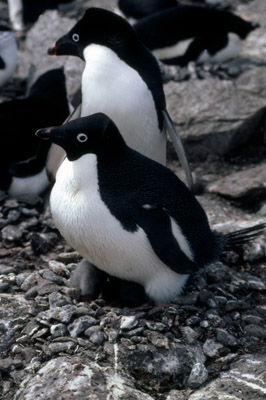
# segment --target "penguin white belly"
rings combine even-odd
[[[194,39],[195,38],[191,38],[185,40],[179,41],[174,45],[153,50],[152,52],[157,58],[161,60],[166,59],[174,58],[179,56],[183,56],[186,52],[189,46]]]
[[[199,57],[198,56],[197,62],[202,63],[206,62],[213,63],[222,63],[227,61],[234,57],[239,51],[241,47],[241,40],[237,35],[233,33],[229,33],[228,36],[228,44],[222,49],[213,55],[212,55],[206,50],[203,51]]]
[[[145,233],[141,228],[134,232],[125,231],[121,224],[110,212],[108,208],[102,200],[99,193],[96,155],[86,155],[74,162],[70,162],[66,159],[62,164],[56,176],[56,182],[52,190],[50,201],[53,218],[56,225],[68,243],[74,248],[85,258],[99,268],[113,276],[136,282],[144,286],[147,293],[156,303],[160,303],[169,301],[179,294],[188,276],[177,274],[166,266],[155,254]]]
[[[4,85],[14,73],[15,71],[16,65],[17,51],[17,47],[15,37],[12,32],[7,31],[9,32],[5,32],[1,33],[0,42],[0,55],[2,59],[3,59],[5,63],[5,67],[4,69],[0,69],[0,87]]]
[[[147,86],[137,71],[132,68],[122,60],[110,49],[104,46],[92,44],[86,47],[84,51],[84,56],[86,63],[82,78],[82,103],[81,116],[86,116],[98,112],[102,112],[109,116],[115,123],[125,139],[128,145],[143,154],[165,165],[166,161],[166,137],[165,132],[161,132],[158,125],[158,119],[154,101],[151,93]]]
[[[42,193],[49,187],[50,183],[47,176],[46,169],[45,167],[41,172],[31,176],[25,177],[13,177],[11,183],[9,187],[8,192],[10,195],[15,196],[23,194],[27,194],[29,193],[38,195]]]

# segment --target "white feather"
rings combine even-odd
[[[166,164],[166,136],[164,132],[160,132],[158,125],[158,120],[153,98],[145,83],[137,71],[132,68],[122,60],[110,49],[104,46],[93,44],[86,47],[84,51],[84,56],[86,63],[82,78],[82,105],[81,116],[91,115],[96,112],[103,112],[113,120],[124,137],[128,145],[143,154],[163,164]]]
[[[192,39],[188,39],[180,41],[179,41],[175,44],[171,46],[166,47],[153,50],[152,52],[157,58],[161,60],[163,59],[167,59],[176,57],[184,55],[188,48],[190,44],[194,39],[195,38],[190,38]]]
[[[56,176],[56,182],[52,190],[50,200],[52,213],[55,224],[69,244],[74,248],[85,258],[99,268],[114,276],[136,282],[143,285],[148,295],[157,303],[168,302],[180,293],[188,275],[179,275],[166,266],[155,254],[143,229],[139,227],[135,232],[126,231],[121,224],[111,213],[101,198],[99,193],[97,167],[97,159],[95,155],[85,155],[73,162],[64,160]],[[177,225],[172,219],[173,233],[182,250],[193,260],[193,255],[186,239]]]

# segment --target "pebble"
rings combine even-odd
[[[239,341],[232,335],[224,329],[217,328],[216,331],[216,336],[218,341],[226,346],[234,347],[239,345]]]
[[[25,299],[28,300],[35,298],[38,294],[38,286],[34,286],[30,288],[25,294]]]
[[[93,344],[98,345],[102,345],[102,344],[104,341],[104,336],[102,332],[94,332],[89,338],[89,339]]]
[[[183,335],[185,339],[188,344],[194,344],[199,335],[199,333],[194,330],[190,327],[189,326],[185,326],[180,328]]]
[[[130,330],[136,327],[138,323],[138,319],[135,315],[133,316],[124,316],[121,318],[120,327],[121,330]]]
[[[199,297],[199,299],[201,303],[205,304],[210,307],[213,308],[217,306],[217,303],[214,295],[211,291],[204,289],[200,292]]]
[[[64,305],[66,306],[50,308],[52,309],[45,311],[44,311],[38,314],[36,318],[37,321],[41,321],[44,320],[49,321],[53,319],[65,324],[68,324],[76,310],[76,306],[72,305]]]
[[[74,322],[67,327],[69,328],[67,328],[71,336],[72,337],[76,337],[78,336],[91,326],[94,325],[98,324],[97,323],[96,319],[90,316],[82,316],[77,319],[73,321]]]
[[[54,260],[50,260],[48,264],[50,270],[56,274],[60,276],[65,276],[63,277],[69,278],[70,274],[70,272],[67,268],[65,264],[63,262],[59,262]]]
[[[48,295],[49,302],[50,308],[59,307],[63,307],[61,306],[72,304],[71,299],[58,292],[53,292]]]
[[[192,292],[192,293],[185,296],[180,296],[176,297],[173,303],[180,305],[192,305],[196,304],[196,303],[198,299],[198,294],[194,292]]]
[[[61,323],[53,325],[50,327],[50,331],[52,335],[52,336],[57,337],[65,336],[67,334],[67,330],[65,325]]]
[[[207,339],[204,343],[203,346],[203,350],[204,354],[208,356],[209,357],[217,357],[219,354],[219,350],[223,348],[223,346],[221,343],[217,343],[215,340],[211,339]]]
[[[21,242],[20,241],[23,235],[23,232],[18,226],[14,225],[6,225],[1,231],[2,241],[5,247],[6,247],[8,248],[16,246],[14,245]]]
[[[255,337],[261,339],[266,339],[266,329],[260,326],[253,324],[249,324],[244,327],[245,332],[249,335],[253,337]]]
[[[76,344],[71,341],[67,341],[69,342],[61,342],[53,343],[49,344],[48,348],[51,353],[55,354],[61,352],[71,352],[75,349],[76,345]]]
[[[187,384],[189,388],[194,389],[198,387],[206,381],[208,377],[208,371],[204,365],[203,363],[195,363],[192,368],[190,375],[189,375]]]
[[[260,317],[255,315],[243,315],[242,318],[242,320],[248,324],[262,325],[263,323],[263,318]]]

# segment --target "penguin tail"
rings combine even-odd
[[[246,243],[248,243],[252,241],[256,238],[263,234],[266,230],[266,223],[262,223],[251,227],[233,232],[228,234],[224,235],[224,250],[231,249],[237,246],[240,246]]]

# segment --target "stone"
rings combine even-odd
[[[69,323],[72,317],[76,310],[76,307],[72,305],[64,305],[66,306],[50,308],[52,309],[46,311],[40,312],[36,318],[36,320],[42,322],[43,320],[46,321],[50,321],[54,319],[55,320],[61,322],[65,324]]]
[[[74,342],[68,341],[70,342],[58,342],[49,344],[48,347],[49,351],[53,354],[56,354],[62,352],[70,352],[70,353],[74,350],[76,346]]]
[[[15,225],[6,225],[1,231],[2,238],[4,246],[8,248],[10,247],[14,247],[15,244],[20,242],[20,241],[22,237],[23,233],[21,229]]]
[[[97,323],[96,319],[90,316],[83,316],[73,321],[73,323],[68,326],[68,330],[71,336],[72,337],[76,337],[78,336],[91,326],[96,325]]]
[[[194,389],[198,387],[206,381],[208,377],[208,371],[204,365],[205,364],[199,363],[195,363],[192,368],[190,375],[189,375],[187,384],[190,388]]]
[[[225,399],[240,400],[263,400],[265,397],[266,386],[263,377],[265,373],[265,355],[253,354],[255,355],[250,355],[242,356],[239,360],[231,365],[228,371],[220,373],[218,378],[213,380],[205,385],[204,387],[200,388],[188,396],[188,400],[194,400],[217,399],[221,400]]]
[[[262,163],[252,168],[244,169],[245,170],[230,173],[207,186],[208,192],[218,194],[227,198],[240,200],[244,202],[248,201],[250,204],[258,198],[262,198],[262,196],[266,196],[266,163],[262,161]]]
[[[136,316],[134,315],[132,316],[124,316],[121,318],[120,329],[123,330],[130,330],[136,327],[138,323],[138,320]]]
[[[52,335],[52,336],[57,337],[65,336],[67,334],[67,330],[65,325],[61,323],[53,325],[50,327],[50,331]]]
[[[229,333],[224,329],[217,328],[216,331],[216,336],[218,341],[226,346],[234,347],[239,345],[239,341],[232,335]]]
[[[59,307],[63,307],[61,306],[72,304],[71,300],[66,296],[58,292],[53,292],[48,295],[49,302],[50,308]]]
[[[184,144],[190,160],[204,160],[207,156],[215,154],[220,156],[228,153],[246,142],[252,137],[256,137],[260,126],[262,127],[264,123],[266,109],[264,100],[265,96],[266,79],[265,75],[266,68],[262,67],[252,71],[247,71],[234,81],[224,80],[218,80],[214,78],[210,78],[201,80],[192,79],[186,82],[169,82],[164,85],[167,103],[167,108],[179,132]]]
[[[104,342],[104,336],[102,332],[98,331],[99,332],[94,332],[89,338],[89,340],[94,344],[98,346],[103,344],[102,343]]]
[[[204,343],[203,346],[203,350],[204,354],[208,356],[209,357],[217,357],[219,354],[219,350],[223,348],[223,346],[221,343],[217,343],[215,340],[211,339],[207,339]]]
[[[261,339],[266,339],[266,329],[261,326],[260,326],[253,324],[249,324],[244,327],[244,329],[247,334],[248,335]]]

